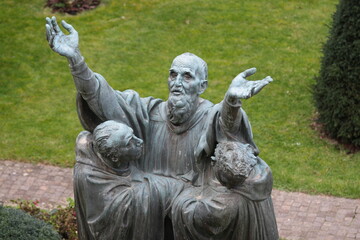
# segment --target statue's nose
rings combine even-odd
[[[181,78],[180,74],[176,77],[175,81],[175,85],[177,86],[181,86],[182,84]]]
[[[143,144],[143,140],[139,138],[136,137],[136,144],[137,146],[141,146]]]

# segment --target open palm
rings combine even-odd
[[[229,88],[228,93],[230,97],[238,99],[247,99],[258,93],[264,87],[268,84],[274,80],[269,76],[261,80],[253,81],[249,81],[245,78],[252,75],[256,72],[256,68],[252,68],[246,70],[235,77],[232,82]]]
[[[55,17],[50,18],[46,18],[46,32],[47,40],[52,50],[63,56],[65,56],[69,58],[74,57],[76,53],[77,50],[78,52],[79,39],[77,31],[69,24],[68,24],[64,21],[61,22],[62,26],[71,34],[67,35],[63,33],[58,25]]]

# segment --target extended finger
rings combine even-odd
[[[271,77],[267,76],[269,77],[264,78],[263,80],[259,80],[254,82],[254,88],[252,90],[252,95],[254,95],[261,91],[263,88],[271,82],[273,81]]]
[[[49,41],[51,37],[52,33],[51,35],[51,27],[47,24],[45,24],[46,31],[46,35],[47,41]]]
[[[54,15],[51,19],[51,20],[53,27],[53,28],[56,33],[60,33],[61,31],[61,30],[57,23],[56,18]]]
[[[49,44],[52,49],[53,47],[53,43],[55,35],[56,35],[54,29],[50,26],[52,25],[47,24],[45,25],[46,29],[46,36]]]
[[[273,81],[273,79],[269,76],[267,76],[267,77],[262,80],[264,80],[268,82],[269,83]]]
[[[51,21],[49,17],[46,17],[45,19],[47,23],[47,24],[51,25]]]
[[[251,75],[255,74],[256,70],[256,68],[254,67],[249,69],[248,69],[241,73],[241,76],[244,78],[251,76]]]
[[[51,31],[53,27],[53,25],[51,19],[48,17],[46,17],[46,21],[50,28]]]
[[[52,21],[49,17],[46,17],[47,25],[51,28],[49,29],[50,37],[53,38],[55,34],[55,32],[54,27]]]
[[[61,23],[62,25],[70,34],[73,33],[77,33],[77,31],[72,27],[73,26],[67,23],[66,23],[63,19]]]

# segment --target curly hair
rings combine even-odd
[[[252,146],[248,144],[243,144],[239,142],[226,141],[218,144],[215,150],[215,165],[216,175],[220,182],[227,186],[233,183],[242,183],[250,174],[257,162],[256,157],[254,154],[254,150]]]

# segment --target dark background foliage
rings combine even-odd
[[[346,0],[341,0],[333,17],[333,24],[330,30],[329,38],[324,46],[322,62],[320,73],[316,80],[317,82],[314,88],[314,97],[319,116],[318,120],[322,124],[325,131],[331,137],[336,139],[345,144],[350,144],[356,147],[360,147],[360,1]]]
[[[85,10],[87,10],[92,9],[96,7],[100,4],[100,0],[47,0],[45,7],[47,7],[51,8],[53,12],[67,13],[70,14],[74,15]]]

